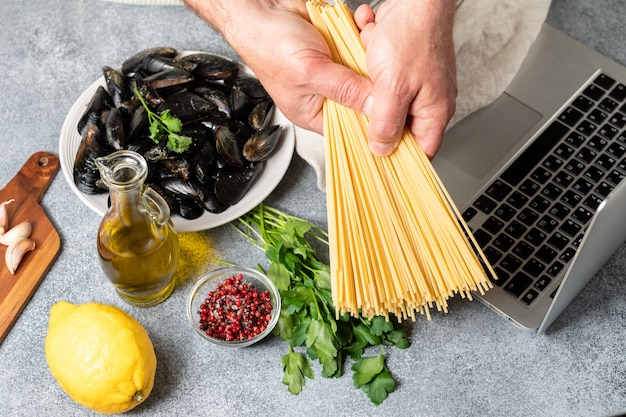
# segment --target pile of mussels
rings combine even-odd
[[[74,182],[80,191],[89,194],[97,194],[107,192],[94,161],[98,157],[124,148],[141,153],[148,163],[149,169],[146,184],[162,195],[170,207],[171,213],[190,219],[199,218],[205,211],[219,213],[241,200],[259,175],[267,159],[273,152],[282,136],[282,126],[271,123],[274,104],[258,79],[242,72],[236,62],[210,53],[179,54],[177,50],[167,47],[158,47],[142,51],[127,59],[118,70],[108,66],[103,67],[105,86],[98,87],[77,125],[81,140],[73,168]],[[178,134],[193,138],[188,151],[180,153],[173,152],[167,146],[167,138],[156,144],[150,137],[148,114],[133,91],[138,91],[152,112],[160,114],[168,109],[172,115],[181,120],[184,129]]]

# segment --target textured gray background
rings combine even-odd
[[[95,233],[101,219],[78,200],[60,172],[41,203],[61,235],[63,251],[0,348],[0,414],[10,416],[35,415],[70,416],[91,414],[65,396],[47,369],[43,350],[50,306],[62,299],[75,303],[94,301],[114,304],[132,313],[149,331],[159,359],[155,388],[150,398],[128,415],[173,416],[229,415],[310,416],[604,416],[626,409],[626,363],[624,352],[626,246],[619,250],[557,321],[548,335],[537,336],[518,330],[478,303],[453,299],[449,315],[435,314],[431,322],[420,319],[411,327],[412,346],[407,350],[387,349],[389,368],[398,382],[397,390],[379,407],[372,405],[362,392],[353,389],[350,372],[338,379],[322,379],[319,367],[300,395],[290,395],[281,381],[280,357],[288,347],[275,338],[245,350],[225,350],[206,345],[188,326],[184,310],[185,295],[199,274],[215,266],[210,259],[220,258],[251,266],[265,259],[227,226],[183,237],[185,269],[175,294],[163,304],[149,309],[134,309],[122,304],[100,272],[95,253]],[[206,50],[235,57],[231,49],[196,16],[182,7],[141,7],[90,0],[17,0],[1,2],[0,61],[0,187],[6,183],[33,152],[43,150],[58,153],[59,132],[68,110],[82,91],[100,75],[101,65],[119,65],[123,59],[149,46],[168,45],[181,49]],[[624,16],[626,5],[620,1],[555,0],[547,21],[594,48],[626,65]],[[296,156],[287,175],[267,203],[325,226],[325,195],[316,189],[314,172]]]

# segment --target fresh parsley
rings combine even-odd
[[[337,318],[331,295],[330,267],[319,259],[312,241],[327,247],[327,233],[322,229],[303,219],[285,214],[278,210],[262,204],[231,224],[256,247],[264,251],[270,263],[265,273],[277,286],[281,294],[282,304],[279,321],[273,332],[289,344],[289,352],[282,356],[283,382],[292,394],[300,393],[306,382],[306,378],[313,379],[312,361],[317,360],[322,365],[322,377],[340,377],[343,373],[343,366],[348,356],[354,361],[352,368],[354,385],[365,393],[375,405],[381,404],[395,388],[395,381],[386,367],[384,349],[378,356],[370,357],[363,356],[365,349],[371,346],[393,346],[403,349],[410,345],[405,330],[397,321],[379,316],[369,319],[353,317],[346,313]],[[301,347],[305,353],[295,351],[294,347]]]
[[[179,135],[183,127],[181,120],[173,115],[168,108],[159,114],[156,113],[151,110],[137,88],[134,88],[134,93],[144,108],[148,116],[150,137],[156,144],[160,143],[163,138],[167,135],[167,148],[177,153],[181,153],[187,151],[193,141],[189,136]]]

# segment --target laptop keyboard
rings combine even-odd
[[[600,204],[623,179],[626,173],[626,86],[606,74],[599,74],[588,85],[522,154],[493,182],[485,190],[463,214],[475,237],[496,272],[498,279],[492,279],[493,283],[521,302],[529,306],[547,290],[553,298],[557,280],[573,258],[589,223]]]

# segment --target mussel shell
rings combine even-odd
[[[195,63],[196,67],[193,71],[195,74],[211,80],[223,80],[235,76],[239,70],[238,63],[217,55],[206,53],[196,53],[187,55],[179,59],[181,61],[186,61]]]
[[[126,79],[122,73],[109,66],[103,66],[103,73],[107,89],[112,99],[114,106],[119,108],[128,107],[127,101],[128,103],[134,95],[126,82]]]
[[[176,49],[169,47],[154,47],[147,49],[143,50],[133,55],[127,59],[122,63],[121,69],[122,73],[127,75],[140,71],[142,65],[144,60],[149,56],[155,56],[174,57],[179,53]]]
[[[215,178],[211,182],[206,184],[203,188],[205,197],[203,201],[203,206],[206,211],[216,214],[224,212],[229,206],[229,205],[222,203],[217,197],[215,193]]]
[[[178,68],[174,68],[161,71],[148,76],[142,80],[155,90],[177,86],[186,85],[194,80],[194,75],[190,72],[186,70]]]
[[[124,121],[121,113],[119,109],[115,107],[109,109],[105,122],[105,136],[108,144],[115,150],[119,150],[126,147],[125,133],[124,126]]]
[[[141,69],[144,73],[152,74],[175,69],[181,69],[190,72],[196,68],[197,64],[190,61],[183,61],[179,60],[174,57],[170,57],[154,54],[149,54],[142,60]]]
[[[168,178],[160,181],[159,183],[164,190],[179,199],[189,199],[201,202],[204,200],[204,194],[202,188],[198,185],[191,181],[180,178]]]
[[[188,220],[192,220],[198,218],[203,215],[205,210],[202,203],[194,200],[186,199],[180,199],[178,202],[178,208],[177,213],[182,217]]]
[[[228,85],[234,89],[238,89],[245,93],[248,97],[255,99],[265,99],[269,97],[267,92],[261,83],[257,78],[248,75],[240,74],[238,76],[224,80],[224,84]]]
[[[274,103],[272,99],[268,98],[260,101],[253,106],[248,116],[248,124],[254,129],[258,131],[262,130],[268,123],[272,116],[274,108]]]
[[[229,205],[233,205],[239,202],[248,191],[262,171],[263,163],[256,163],[240,168],[226,165],[219,169],[215,181],[215,196],[222,204]]]
[[[84,113],[77,124],[77,128],[79,135],[84,136],[86,126],[93,123],[100,123],[102,113],[114,106],[112,99],[110,95],[104,86],[98,86],[94,94],[91,98]]]
[[[218,155],[224,159],[227,163],[236,167],[244,166],[245,160],[243,156],[243,146],[249,135],[249,130],[246,125],[239,121],[233,120],[229,124],[220,126],[215,131],[215,145]]]
[[[282,132],[280,125],[269,125],[258,132],[257,130],[246,142],[243,147],[242,153],[245,159],[251,162],[257,162],[265,160],[270,156],[276,147],[280,140]]]
[[[197,120],[209,116],[215,109],[215,105],[196,94],[184,90],[173,94],[165,99],[165,100],[158,108],[158,112],[160,113],[167,109],[170,109],[172,115],[180,119],[183,123],[189,121]]]

